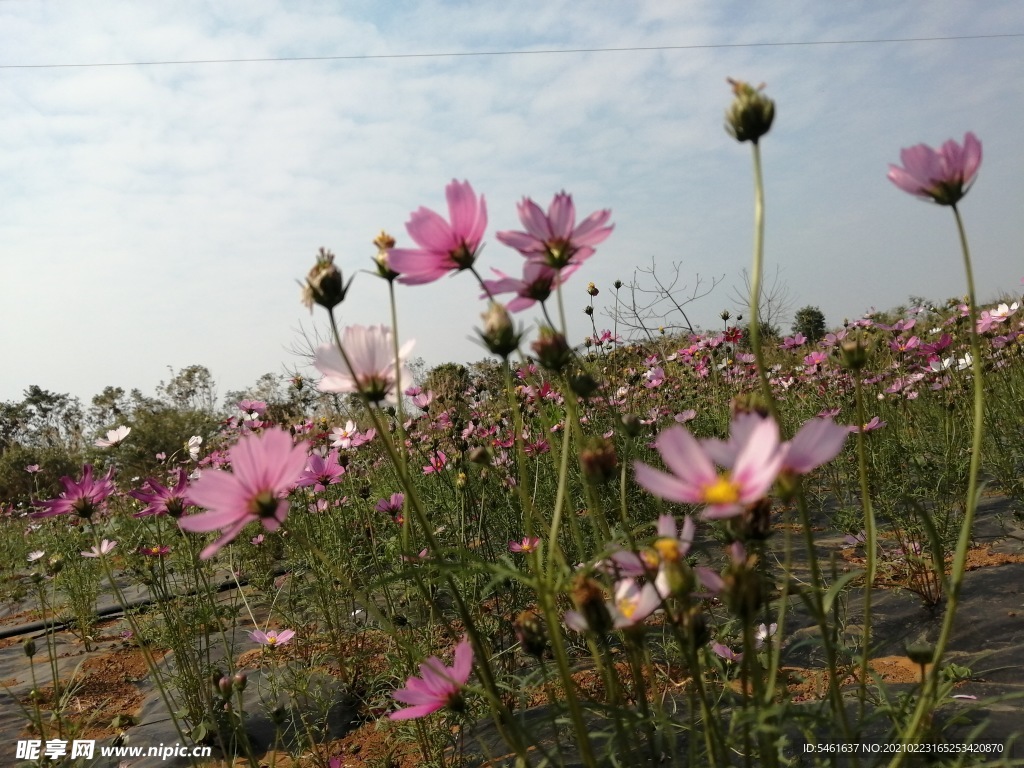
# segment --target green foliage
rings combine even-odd
[[[824,315],[818,307],[812,306],[805,306],[796,312],[792,328],[793,332],[803,334],[809,342],[815,343],[825,336],[827,328]]]

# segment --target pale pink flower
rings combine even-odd
[[[25,467],[25,471],[31,474],[39,473],[41,467],[37,464],[32,464]]]
[[[405,720],[423,717],[443,708],[448,707],[455,709],[461,709],[461,692],[472,672],[473,650],[468,638],[464,638],[455,648],[453,667],[446,667],[438,657],[432,655],[419,666],[420,677],[408,677],[405,688],[396,690],[392,695],[395,700],[412,706],[392,712],[389,717],[393,720]]]
[[[102,448],[113,447],[121,443],[128,435],[131,431],[130,427],[122,425],[107,432],[105,437],[96,439],[94,445]]]
[[[361,392],[372,402],[387,400],[394,402],[396,398],[395,388],[396,378],[395,361],[391,338],[392,330],[382,325],[369,327],[354,324],[345,328],[342,335],[342,345],[352,366],[351,370],[336,346],[329,344],[320,346],[316,351],[314,365],[324,375],[317,388],[324,392],[347,393]],[[410,340],[399,349],[400,372],[401,378],[407,380],[412,377],[403,363],[416,341]]]
[[[181,518],[177,521],[182,530],[193,532],[222,531],[221,537],[202,551],[201,558],[208,559],[237,536],[246,525],[259,520],[267,531],[276,531],[288,515],[289,507],[288,495],[306,467],[307,453],[305,442],[294,446],[290,434],[282,429],[274,428],[259,434],[249,432],[227,452],[233,471],[213,469],[204,472],[188,491],[190,501],[211,511]]]
[[[117,542],[103,539],[98,546],[93,546],[90,550],[79,553],[86,558],[98,558],[106,555],[113,551],[117,544]]]
[[[952,140],[947,141],[938,151],[923,144],[901,150],[902,167],[890,165],[888,178],[902,190],[919,197],[943,205],[955,205],[968,191],[976,175],[982,159],[982,145],[973,133],[969,132],[965,135],[963,147]]]
[[[486,202],[483,196],[477,197],[468,181],[460,182],[453,180],[446,188],[450,222],[435,212],[423,207],[412,213],[406,225],[407,232],[420,248],[416,249],[392,248],[388,250],[388,267],[401,274],[398,281],[407,284],[422,284],[432,282],[448,273],[469,268],[473,265],[487,224]]]
[[[530,553],[536,551],[540,543],[540,538],[536,537],[524,536],[522,540],[518,542],[509,542],[509,550],[514,553]]]
[[[35,562],[45,556],[45,551],[41,550],[37,550],[28,553],[27,559],[29,563]]]
[[[709,505],[703,517],[713,519],[736,516],[745,506],[764,498],[781,470],[784,454],[780,444],[778,427],[774,420],[756,418],[733,421],[733,437],[738,439],[733,446],[707,441],[702,445],[683,426],[674,426],[660,433],[654,444],[671,473],[666,473],[639,462],[634,463],[636,481],[655,496],[679,503]],[[716,462],[727,470],[720,473],[715,467]]]
[[[842,449],[849,434],[849,427],[835,424],[831,418],[813,418],[804,423],[792,439],[783,445],[784,457],[782,470],[793,474],[804,475],[835,458]]]
[[[517,206],[520,220],[527,231],[503,231],[496,234],[497,239],[506,245],[515,249],[532,261],[542,262],[555,269],[562,269],[572,264],[580,264],[595,252],[594,247],[605,240],[612,232],[613,225],[605,226],[611,214],[610,209],[594,212],[576,227],[575,221],[576,213],[572,197],[563,191],[555,195],[546,215],[535,202],[527,197]]]
[[[296,633],[293,630],[287,629],[282,631],[272,630],[265,633],[259,630],[255,630],[249,633],[252,640],[257,643],[266,647],[272,648],[280,646],[289,642],[294,638]]]
[[[711,646],[712,651],[721,658],[732,663],[740,663],[742,660],[742,653],[735,652],[727,646],[718,642],[713,642]]]
[[[887,423],[880,420],[880,417],[875,416],[866,423],[860,426],[854,425],[849,426],[848,430],[852,432],[870,432],[885,427]]]

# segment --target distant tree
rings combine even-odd
[[[456,363],[443,363],[430,370],[426,375],[422,389],[434,391],[435,400],[444,407],[457,407],[461,404],[464,405],[463,393],[473,385],[469,369],[464,365]]]
[[[172,377],[168,383],[161,382],[156,390],[171,406],[201,411],[212,414],[215,410],[217,401],[216,386],[211,373],[204,365],[191,365],[177,372],[171,367]]]
[[[794,317],[792,328],[793,332],[803,334],[811,343],[816,342],[825,336],[827,329],[824,315],[818,307],[808,305],[797,311]]]
[[[780,329],[792,308],[793,301],[789,287],[781,275],[781,268],[777,267],[773,276],[763,276],[761,284],[758,319],[763,329],[771,329],[774,336],[780,335]],[[751,275],[745,268],[742,272],[742,287],[734,287],[729,297],[736,303],[737,314],[749,314],[751,287]]]

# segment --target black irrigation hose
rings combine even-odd
[[[31,634],[38,632],[61,631],[69,628],[74,622],[51,619],[52,620],[42,620],[16,626],[0,628],[0,640]],[[221,593],[249,585],[249,579],[239,581],[233,579],[224,581],[216,586],[215,593]],[[124,614],[124,608],[119,605],[113,605],[96,611],[96,618],[101,619]],[[160,601],[152,597],[143,597],[127,602],[127,609],[136,609],[146,607]],[[174,595],[175,598],[190,597],[198,594],[198,589]],[[272,574],[274,578],[287,574],[290,570],[283,568],[276,568]]]

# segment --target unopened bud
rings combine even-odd
[[[617,456],[614,444],[608,438],[598,437],[588,438],[580,453],[579,459],[582,471],[587,478],[595,482],[605,482],[615,477],[618,466]]]
[[[245,690],[247,683],[247,674],[244,672],[237,672],[232,678],[233,687],[240,692]]]
[[[481,316],[484,322],[484,329],[478,332],[482,340],[489,351],[505,359],[518,349],[522,334],[517,332],[506,308],[498,302],[491,302],[486,313]]]
[[[596,581],[586,576],[580,575],[574,584],[572,592],[572,601],[583,618],[591,631],[599,635],[603,635],[612,629],[613,623],[606,604],[603,591]]]
[[[318,304],[328,309],[332,309],[343,301],[353,278],[345,285],[341,273],[334,264],[334,254],[324,248],[320,248],[315,265],[311,269],[302,288],[301,300],[311,312],[314,304]]]
[[[588,373],[584,372],[576,375],[570,376],[569,381],[570,388],[579,397],[585,399],[590,397],[599,389],[600,383]]]
[[[621,289],[624,283],[620,280],[615,280],[613,284],[613,287],[617,290]]]
[[[233,684],[231,678],[224,676],[220,678],[217,684],[218,689],[221,695],[225,700],[231,697],[233,689]]]
[[[488,449],[483,446],[475,446],[469,451],[467,459],[471,462],[483,466],[489,466],[491,463],[491,455]]]
[[[552,371],[562,371],[572,358],[572,351],[563,335],[550,327],[541,326],[538,339],[532,343],[531,347],[542,366]]]
[[[860,337],[844,340],[840,346],[840,358],[842,366],[851,370],[861,370],[868,362],[867,346]]]
[[[593,282],[589,282],[587,288],[587,293],[592,297],[597,296],[600,292]]]
[[[377,268],[378,275],[391,282],[400,275],[399,273],[393,270],[390,265],[389,250],[395,246],[395,239],[383,230],[373,241],[378,250],[377,254],[373,257]]]
[[[33,638],[28,638],[23,645],[23,649],[26,657],[31,658],[35,656],[36,650],[36,644]]]
[[[542,657],[547,645],[547,640],[544,623],[536,611],[526,610],[518,614],[513,626],[515,635],[524,653],[539,659]]]
[[[735,98],[730,107],[726,112],[725,127],[728,133],[740,142],[750,141],[756,144],[760,138],[770,130],[774,118],[775,106],[774,102],[763,94],[764,83],[756,88],[745,82],[730,79],[728,81],[732,87]]]
[[[620,419],[623,432],[630,437],[636,437],[640,435],[644,426],[638,416],[634,414],[623,414]]]

